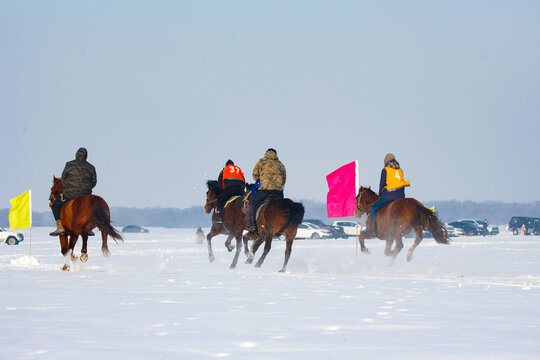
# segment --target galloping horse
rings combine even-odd
[[[215,236],[221,234],[228,235],[225,245],[230,253],[235,247],[231,243],[232,238],[236,237],[236,252],[233,261],[230,266],[231,270],[235,268],[238,260],[239,254],[242,248],[242,234],[248,222],[248,217],[243,211],[243,196],[238,196],[226,204],[223,210],[223,223],[219,224],[215,222],[215,211],[212,216],[212,226],[210,231],[207,235],[209,258],[210,262],[214,262],[215,258],[212,250],[211,239]],[[210,179],[207,183],[207,188],[205,210],[208,215],[216,207],[218,194],[222,191],[217,181]],[[247,247],[246,252],[247,255]]]
[[[97,227],[98,227],[102,235],[102,252],[104,257],[110,257],[110,252],[107,245],[107,236],[109,235],[115,240],[123,240],[122,235],[112,227],[110,220],[110,213],[108,205],[101,197],[94,195],[81,195],[74,199],[69,201],[62,207],[61,212],[60,219],[66,231],[66,235],[60,235],[61,251],[65,258],[65,263],[62,270],[69,271],[71,260],[75,260],[78,258],[72,254],[79,235],[81,235],[83,242],[80,259],[83,263],[88,260],[87,249],[88,232]],[[53,176],[53,186],[51,187],[50,202],[49,206],[63,193],[64,189],[61,179],[57,178]]]
[[[422,233],[423,229],[429,230],[432,234],[437,243],[445,244],[449,243],[447,231],[434,212],[426,208],[419,202],[412,198],[402,198],[394,201],[385,207],[379,210],[376,215],[377,225],[377,237],[382,240],[386,240],[385,256],[390,256],[389,266],[393,264],[396,257],[404,246],[401,238],[411,231],[415,229],[416,235],[414,243],[408,251],[407,257],[407,261],[412,261],[415,248],[419,245],[422,240]],[[369,214],[371,206],[379,197],[369,188],[360,187],[358,194],[356,198],[357,203],[355,216],[360,217],[364,214]],[[362,253],[370,254],[369,248],[365,247],[364,239],[374,237],[360,234],[359,239]],[[395,240],[395,245],[394,250],[390,248]]]
[[[265,244],[263,253],[254,267],[260,267],[263,263],[271,247],[272,238],[285,233],[286,239],[286,246],[284,262],[280,272],[285,272],[292,250],[292,244],[297,232],[298,225],[302,223],[305,210],[303,204],[294,202],[290,199],[274,199],[267,201],[261,205],[258,211],[259,215],[256,222],[258,233],[249,232],[244,237],[244,245],[247,249],[247,240],[255,240],[251,250],[248,254],[248,259],[246,263],[252,263],[256,251],[264,241]]]

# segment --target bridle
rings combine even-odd
[[[377,201],[375,201],[365,206],[360,205],[360,201],[363,195],[363,194],[369,190],[369,188],[364,188],[360,193],[357,198],[357,208],[363,211],[363,213],[368,214],[368,212],[369,208]]]

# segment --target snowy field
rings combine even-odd
[[[17,246],[0,245],[0,359],[310,359],[540,359],[540,237],[511,235],[505,232],[493,237],[465,237],[455,239],[451,245],[439,245],[427,238],[416,250],[414,262],[406,263],[406,251],[413,239],[405,239],[405,247],[393,267],[387,267],[383,242],[374,239],[366,242],[373,254],[365,255],[356,250],[355,239],[295,241],[287,273],[278,273],[283,261],[284,242],[276,240],[262,268],[246,265],[243,252],[236,270],[228,269],[234,253],[226,252],[223,235],[213,239],[215,262],[209,264],[206,243],[196,243],[194,229],[173,229],[151,228],[149,234],[125,234],[125,243],[108,242],[112,257],[102,258],[99,235],[89,240],[89,262],[76,261],[72,272],[59,271],[63,263],[58,240],[47,235],[53,228],[33,228],[30,258],[30,231],[24,231],[25,241]]]

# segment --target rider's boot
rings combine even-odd
[[[377,236],[376,217],[373,217],[369,216],[369,220],[367,226],[367,228],[361,232],[361,235],[373,236]]]
[[[249,219],[249,222],[245,229],[246,231],[251,232],[256,232],[256,228],[254,219],[251,216]]]
[[[218,224],[222,224],[223,222],[222,212],[216,209],[215,214],[216,214],[215,221]]]
[[[50,236],[53,236],[66,235],[65,229],[64,228],[60,220],[56,220],[56,224],[57,228],[56,230],[50,233]]]

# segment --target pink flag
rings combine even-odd
[[[343,166],[329,174],[326,178],[329,187],[329,191],[327,195],[327,214],[329,218],[334,217],[342,217],[353,216],[356,208],[356,197],[358,185],[357,161],[352,162]]]

